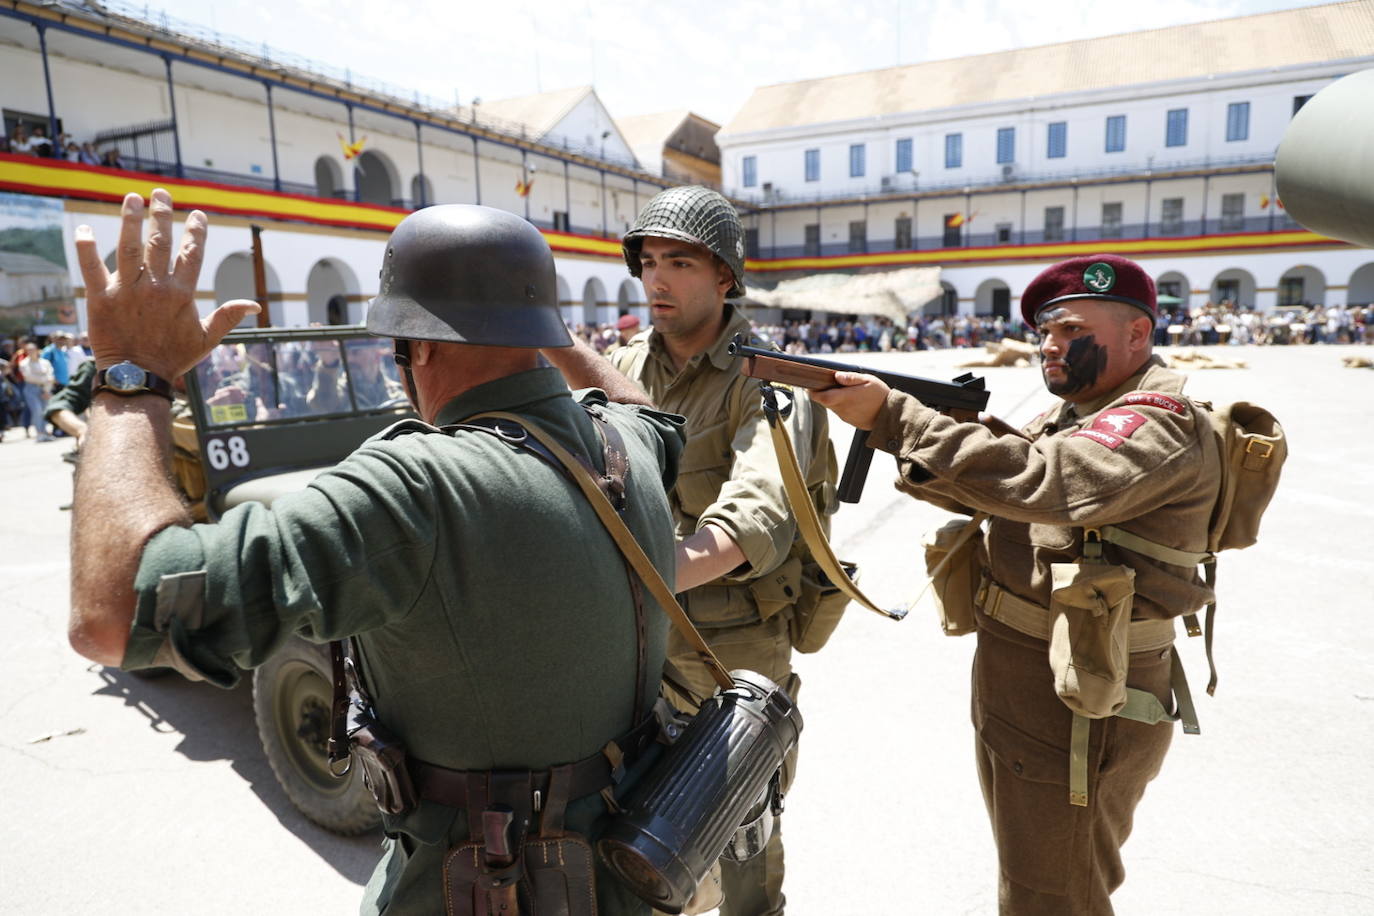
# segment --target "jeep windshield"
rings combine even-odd
[[[186,376],[189,402],[194,413],[207,486],[207,509],[213,518],[247,498],[269,503],[274,497],[305,486],[314,474],[340,461],[368,437],[412,413],[394,359],[391,341],[370,336],[364,328],[334,326],[315,328],[275,328],[235,330]]]

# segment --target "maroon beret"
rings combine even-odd
[[[634,328],[639,327],[640,321],[638,317],[632,314],[625,314],[618,319],[615,325],[617,329],[622,331]]]
[[[1140,309],[1152,317],[1157,317],[1156,289],[1153,280],[1139,264],[1121,256],[1106,254],[1099,254],[1072,258],[1053,265],[1036,276],[1026,288],[1021,298],[1021,311],[1026,324],[1034,326],[1039,313],[1049,307],[1068,300],[1091,299],[1121,302]]]

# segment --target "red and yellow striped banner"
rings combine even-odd
[[[0,154],[0,189],[45,196],[119,203],[131,190],[147,196],[155,186],[167,188],[179,209],[276,219],[363,230],[390,232],[410,211],[400,208],[269,191],[210,182],[189,180],[19,155]],[[1303,229],[1286,231],[1181,237],[1010,245],[748,260],[745,269],[758,273],[805,270],[818,271],[870,267],[966,264],[1031,260],[1055,260],[1107,250],[1118,254],[1139,256],[1281,249],[1345,245]],[[554,251],[577,255],[621,258],[620,240],[546,230],[542,233]]]
[[[1312,247],[1344,247],[1345,243],[1302,229],[1288,231],[1142,239],[1121,239],[940,249],[766,259],[748,259],[746,269],[751,272],[850,269],[862,267],[934,265],[953,266],[984,262],[1037,261],[1056,261],[1075,256],[1102,252],[1141,257],[1172,254],[1185,255],[1230,251],[1255,251]]]
[[[158,186],[170,192],[178,210],[200,209],[207,212],[276,219],[345,228],[390,232],[411,211],[400,208],[284,193],[202,181],[181,180],[170,177],[18,155],[0,154],[0,189],[37,195],[118,203],[131,191],[147,196]],[[602,257],[621,258],[620,241],[563,232],[542,231],[554,251]]]

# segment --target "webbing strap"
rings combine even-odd
[[[1213,646],[1215,619],[1217,606],[1215,598],[1216,568],[1216,562],[1214,558],[1205,565],[1205,579],[1206,583],[1213,593],[1213,601],[1207,605],[1205,620],[1205,649],[1209,667],[1209,681],[1207,687],[1208,696],[1214,695],[1217,683],[1217,673],[1213,655]]]
[[[1135,688],[1126,687],[1126,704],[1114,715],[1149,725],[1181,721],[1184,734],[1200,734],[1196,714],[1181,662],[1176,652],[1171,652],[1171,685],[1177,709],[1177,713],[1169,714],[1155,694]],[[1091,719],[1074,713],[1073,718],[1069,752],[1069,804],[1084,807],[1088,804],[1088,779],[1087,768]]]
[[[976,601],[985,615],[1017,631],[1048,642],[1051,634],[1051,620],[1049,611],[1044,607],[1016,595],[985,576]],[[1173,642],[1175,631],[1172,619],[1132,620],[1129,625],[1129,647],[1132,652],[1162,649]]]
[[[1091,720],[1078,714],[1073,714],[1069,767],[1069,804],[1076,806],[1086,807],[1088,803],[1087,778],[1087,765]]]
[[[1108,525],[1099,529],[1101,539],[1159,561],[1182,567],[1193,567],[1206,561],[1214,555],[1207,552],[1195,552],[1180,550],[1163,545],[1117,527]]]
[[[1171,714],[1164,709],[1163,705],[1152,692],[1126,687],[1126,705],[1115,715],[1150,725],[1179,721],[1185,734],[1201,734],[1195,708],[1183,666],[1177,651],[1173,650],[1171,654],[1170,684],[1175,704],[1175,712]]]
[[[815,560],[832,584],[852,600],[881,615],[896,620],[904,619],[908,611],[904,609],[885,610],[873,602],[856,585],[834,553],[826,537],[818,515],[805,484],[795,452],[776,403],[776,388],[764,384],[762,388],[765,412],[781,472],[784,489],[803,539]]]
[[[518,425],[556,457],[587,498],[608,532],[682,635],[698,654],[715,681],[724,689],[732,689],[735,682],[692,623],[655,567],[634,538],[590,473],[572,454],[527,417],[492,410],[468,419],[491,417],[508,420]]]
[[[1205,629],[1200,625],[1196,614],[1187,614],[1182,617],[1187,634],[1191,637],[1205,635],[1205,646],[1209,669],[1208,695],[1214,695],[1217,683],[1217,673],[1213,653],[1214,626],[1217,604],[1215,598],[1216,566],[1216,554],[1209,552],[1192,552],[1179,550],[1162,545],[1113,526],[1106,526],[1101,529],[1102,539],[1142,555],[1173,565],[1186,567],[1203,565],[1205,583],[1213,593],[1213,600],[1206,606]]]

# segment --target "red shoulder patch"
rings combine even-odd
[[[1119,448],[1134,432],[1148,421],[1146,417],[1134,411],[1123,408],[1112,408],[1097,415],[1089,426],[1070,435],[1088,438],[1112,450]]]
[[[1123,399],[1123,404],[1156,407],[1167,410],[1179,415],[1185,415],[1188,411],[1186,405],[1176,398],[1157,392],[1133,392]]]

